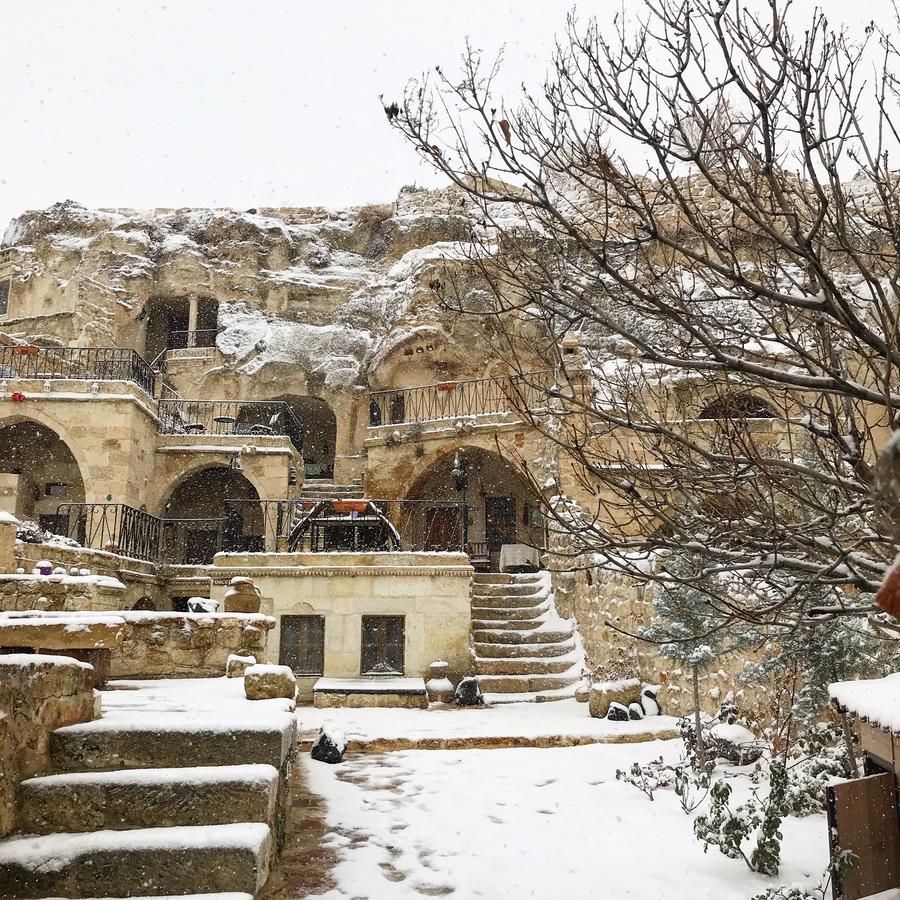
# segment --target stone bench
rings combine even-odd
[[[114,616],[75,616],[57,615],[44,618],[38,615],[31,617],[0,617],[0,652],[20,652],[27,649],[39,654],[55,654],[67,656],[90,664],[94,670],[94,687],[104,687],[108,678],[112,652],[120,647],[124,638],[124,620]]]
[[[344,678],[320,678],[313,687],[313,702],[315,707],[346,707],[350,708],[369,707],[394,707],[428,709],[428,699],[424,678],[386,677],[363,677],[358,679]]]

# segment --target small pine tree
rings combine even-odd
[[[669,554],[664,558],[663,565],[667,578],[654,604],[654,615],[649,626],[638,632],[641,638],[655,644],[663,656],[690,668],[693,686],[694,724],[697,767],[702,769],[707,765],[702,733],[699,688],[699,674],[724,655],[747,645],[753,636],[746,625],[735,621],[715,605],[714,598],[727,595],[728,586],[724,581],[703,571],[699,561],[686,554]]]

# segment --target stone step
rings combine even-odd
[[[498,628],[489,623],[486,627],[472,628],[472,634],[476,644],[483,643],[507,645],[516,644],[532,644],[561,642],[570,640],[573,636],[572,630],[531,630]]]
[[[155,895],[151,897],[146,895],[136,896],[126,898],[122,897],[114,898],[77,898],[77,900],[254,900],[253,895],[242,892],[218,892],[213,894],[209,893],[180,895]],[[70,900],[70,898],[52,897],[43,900]]]
[[[473,632],[481,630],[502,629],[519,631],[525,633],[532,631],[541,626],[542,621],[539,615],[531,619],[509,620],[498,616],[496,619],[484,618],[473,619],[471,625]],[[499,612],[494,609],[487,612]]]
[[[486,705],[490,706],[528,702],[536,703],[557,701],[574,698],[575,690],[574,684],[565,687],[534,692],[486,693],[482,695]]]
[[[329,499],[334,498],[363,498],[363,486],[351,484],[336,484],[329,482],[306,482],[302,487],[299,495],[301,499],[313,497]]]
[[[486,609],[490,608],[497,609],[518,610],[530,608],[547,604],[548,598],[546,594],[536,594],[528,596],[504,597],[472,596],[471,603],[473,608]]]
[[[542,584],[518,584],[500,585],[482,584],[472,583],[472,597],[506,597],[533,596],[538,593],[545,597],[548,593]]]
[[[504,607],[493,607],[471,606],[472,620],[522,621],[531,620],[539,620],[550,611],[549,604],[544,603],[539,606],[511,609]]]
[[[551,658],[565,656],[575,650],[575,644],[574,639],[570,638],[566,640],[549,643],[502,644],[474,642],[475,658],[511,659],[520,658]]]
[[[28,779],[19,784],[17,799],[17,829],[26,833],[39,834],[196,825],[214,825],[247,822],[273,823],[278,787],[278,771],[269,764],[245,765],[151,769],[129,769],[110,772],[66,773]]]
[[[126,727],[117,727],[114,719],[102,719],[56,729],[50,736],[50,760],[55,773],[68,772],[194,766],[222,766],[265,762],[279,770],[294,742],[296,727],[295,718],[287,712],[269,713],[257,721],[245,719],[235,723],[211,721],[207,719],[185,722],[188,717],[159,715],[145,725],[130,721]]]
[[[568,657],[557,659],[531,658],[505,659],[488,659],[476,657],[474,665],[477,675],[549,675],[567,672],[573,665],[572,659]]]
[[[477,675],[476,677],[483,693],[502,693],[506,694],[525,693],[534,693],[543,691],[564,689],[571,686],[574,694],[574,687],[581,679],[581,673],[571,674],[543,675]]]
[[[473,578],[473,583],[477,585],[489,585],[500,584],[504,585],[529,583],[534,584],[543,580],[544,576],[543,573],[513,574],[505,573],[476,573]]]
[[[0,844],[0,880],[5,896],[19,899],[51,897],[120,897],[174,895],[223,892],[243,892],[255,896],[267,879],[272,839],[269,826],[261,823],[236,824],[91,832],[12,837]]]

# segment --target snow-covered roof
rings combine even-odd
[[[829,693],[832,699],[841,709],[870,723],[900,733],[900,671],[879,679],[860,680],[834,683],[829,688]]]

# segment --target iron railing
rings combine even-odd
[[[524,409],[532,410],[547,407],[547,393],[553,382],[552,374],[545,372],[462,381],[450,381],[410,388],[376,391],[370,393],[370,426],[413,423],[489,414],[516,413]]]
[[[181,330],[169,332],[166,349],[167,351],[200,348],[215,348],[218,329]]]
[[[103,550],[132,558],[154,561],[158,558],[162,535],[162,520],[146,512],[123,504],[107,503],[70,503],[57,506],[57,516],[66,517],[68,522],[66,536],[77,541],[81,546]]]
[[[285,401],[247,401],[160,399],[158,403],[159,417],[159,432],[163,434],[242,435],[268,436],[275,435],[287,436],[301,455],[303,446],[303,428]]]
[[[152,368],[135,350],[126,348],[46,348],[29,345],[0,346],[0,379],[72,379],[83,380],[128,381],[134,383],[152,397],[155,386],[155,374]]]

